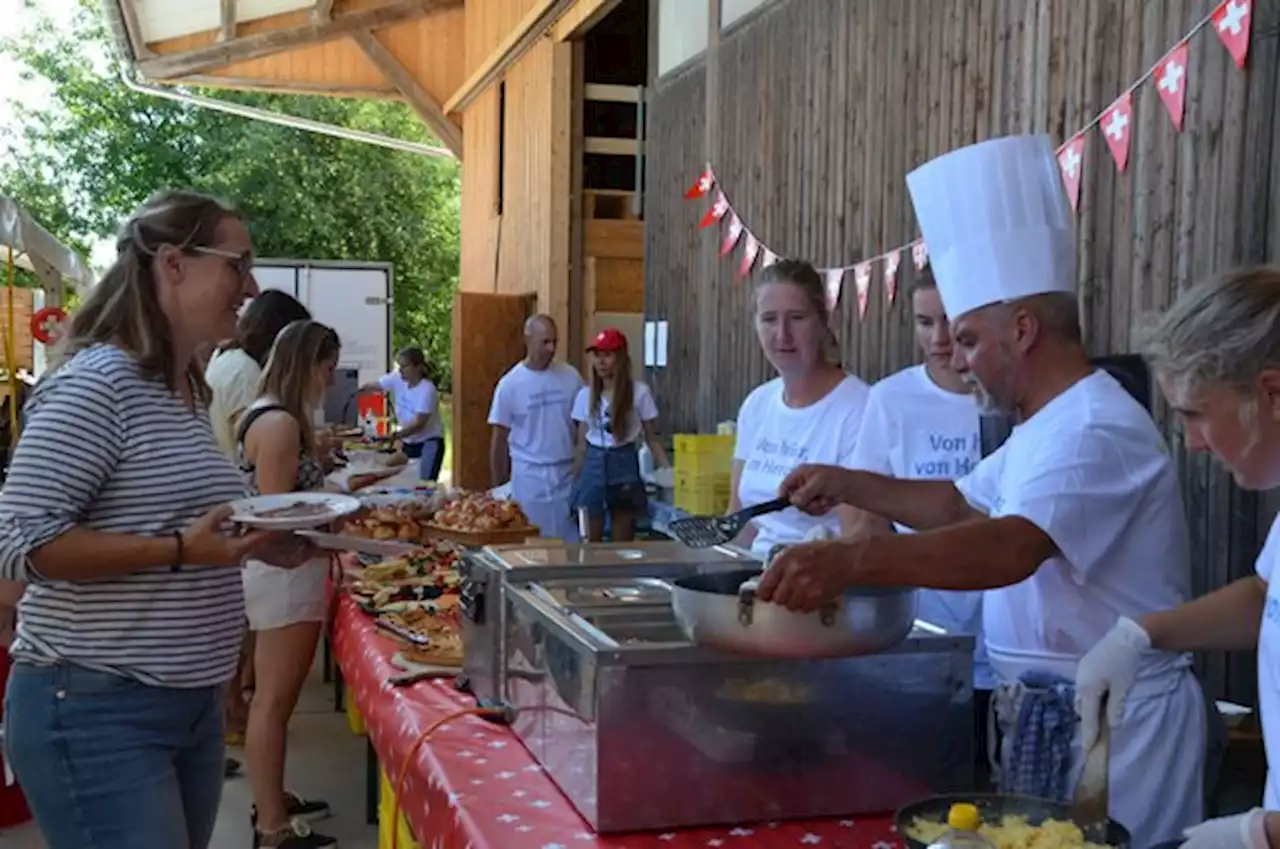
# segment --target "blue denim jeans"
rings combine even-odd
[[[151,687],[127,678],[66,664],[46,668],[17,663],[10,673],[3,710],[7,756],[49,849],[205,849],[211,841],[222,790],[224,763],[222,700],[224,687],[189,689]]]

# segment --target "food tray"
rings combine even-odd
[[[532,525],[514,528],[506,528],[487,531],[470,532],[442,527],[430,522],[422,523],[423,528],[435,537],[452,541],[472,548],[504,544],[517,544],[540,536],[540,529]]]

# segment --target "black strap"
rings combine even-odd
[[[283,406],[272,404],[268,404],[249,409],[241,421],[237,429],[236,440],[238,444],[242,446],[248,431],[254,422],[263,415],[269,412],[278,411],[288,412]]]

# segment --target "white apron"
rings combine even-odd
[[[1143,664],[1127,699],[1123,721],[1110,734],[1109,816],[1126,827],[1131,834],[1133,849],[1141,849],[1180,838],[1184,829],[1203,821],[1206,732],[1206,700],[1190,668],[1175,663],[1166,655],[1151,655]],[[988,645],[989,661],[1001,685],[1015,683],[1022,674],[1035,668],[1074,681],[1078,658],[1037,652],[1013,652]],[[1072,745],[1072,768],[1068,786],[1074,787],[1083,769],[1083,753],[1078,729]]]
[[[520,506],[533,524],[539,528],[541,537],[559,539],[565,542],[577,542],[579,538],[577,524],[571,514],[570,502],[573,483],[571,462],[556,464],[527,464],[512,459],[511,489],[512,497]]]
[[[1257,656],[1259,711],[1264,745],[1267,756],[1268,768],[1263,807],[1270,811],[1280,810],[1280,714],[1276,700],[1280,693],[1280,580],[1268,570],[1267,575],[1273,578],[1269,583],[1259,635]],[[1268,554],[1265,550],[1260,560]]]

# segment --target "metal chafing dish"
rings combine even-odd
[[[464,555],[462,586],[462,633],[465,651],[464,673],[459,682],[482,702],[497,700],[500,690],[497,683],[502,653],[499,636],[506,633],[506,606],[500,602],[503,585],[514,575],[521,581],[551,581],[568,578],[580,579],[575,593],[592,593],[592,582],[621,576],[657,578],[678,577],[704,571],[735,569],[758,563],[745,552],[724,545],[696,551],[671,540],[609,544],[518,544],[491,546]],[[594,606],[613,604],[634,606],[636,599],[599,597]],[[663,591],[661,606],[669,606],[669,589]],[[577,603],[574,599],[563,598],[555,603]]]
[[[661,590],[668,584],[635,570],[605,580],[508,574],[504,594],[508,629],[498,684],[504,702],[514,708],[513,730],[587,821],[599,832],[661,829],[803,817],[846,816],[890,810],[930,794],[973,790],[972,686],[973,638],[944,635],[925,623],[890,651],[858,657],[798,660],[732,654],[688,642]]]

